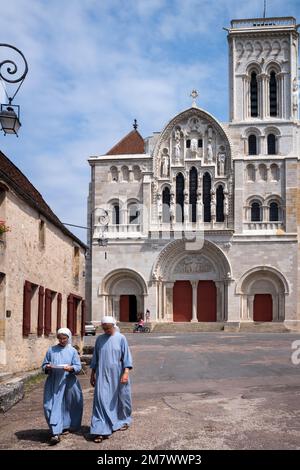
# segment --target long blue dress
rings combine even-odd
[[[103,334],[98,337],[95,344],[94,353],[90,367],[96,371],[96,380],[90,433],[97,435],[109,435],[114,431],[118,430],[125,424],[131,425],[131,389],[129,380],[126,384],[120,383],[120,379],[123,372],[124,368],[132,368],[132,359],[126,338],[120,332],[115,332],[113,335]]]
[[[75,348],[70,345],[63,346],[57,345],[49,348],[43,362],[42,367],[45,371],[45,366],[50,363],[54,365],[65,364],[71,365],[74,369],[74,372],[69,372],[62,369],[51,369],[46,380],[44,390],[44,413],[49,427],[53,435],[57,435],[62,433],[63,429],[69,429],[76,430],[80,428],[81,424],[83,409],[83,399],[81,386],[75,374],[79,373],[81,369],[80,359]]]

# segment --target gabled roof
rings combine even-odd
[[[21,171],[0,151],[0,179],[10,187],[29,205],[40,213],[62,231],[66,235],[70,237],[86,250],[86,245],[68,230],[53,212],[45,201],[42,196]]]
[[[140,134],[137,130],[134,130],[129,133],[105,154],[108,155],[113,155],[134,154],[141,154],[145,153],[144,140]]]

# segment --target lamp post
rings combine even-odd
[[[99,211],[99,213],[95,217],[96,221],[95,226],[99,231],[99,235],[97,239],[98,246],[101,246],[106,247],[108,243],[108,238],[104,236],[107,231],[109,222],[109,216],[108,211],[102,208],[96,208],[95,207],[94,212]]]
[[[14,46],[8,44],[0,43],[0,48],[5,47],[16,52],[22,59],[24,63],[24,70],[20,76],[17,64],[11,59],[6,59],[0,62],[0,80],[6,83],[18,86],[12,96],[9,96],[5,87],[3,87],[8,101],[7,104],[1,103],[0,115],[0,122],[4,135],[9,134],[14,134],[18,136],[18,131],[21,126],[20,119],[20,109],[19,105],[12,104],[12,102],[19,90],[28,72],[28,64],[22,52]]]

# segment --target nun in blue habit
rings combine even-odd
[[[81,370],[81,364],[79,356],[76,350],[72,345],[72,334],[68,328],[60,328],[57,333],[58,344],[49,348],[43,361],[42,368],[48,376],[44,388],[44,414],[53,437],[49,440],[52,446],[60,441],[60,434],[67,434],[70,430],[74,431],[80,428],[81,424],[83,409],[83,398],[81,386],[76,376]]]
[[[115,328],[116,322],[114,318],[106,315],[101,322],[104,333],[97,338],[95,345],[94,352],[91,364],[91,384],[95,389],[90,432],[94,436],[94,442],[99,443],[117,430],[125,431],[131,423],[131,391],[129,377],[129,370],[132,369],[132,359],[126,338]]]

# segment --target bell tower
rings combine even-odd
[[[229,55],[230,112],[230,122],[237,123],[266,121],[270,122],[287,121],[298,119],[298,28],[295,17],[270,18],[231,20],[231,27],[228,31]]]

